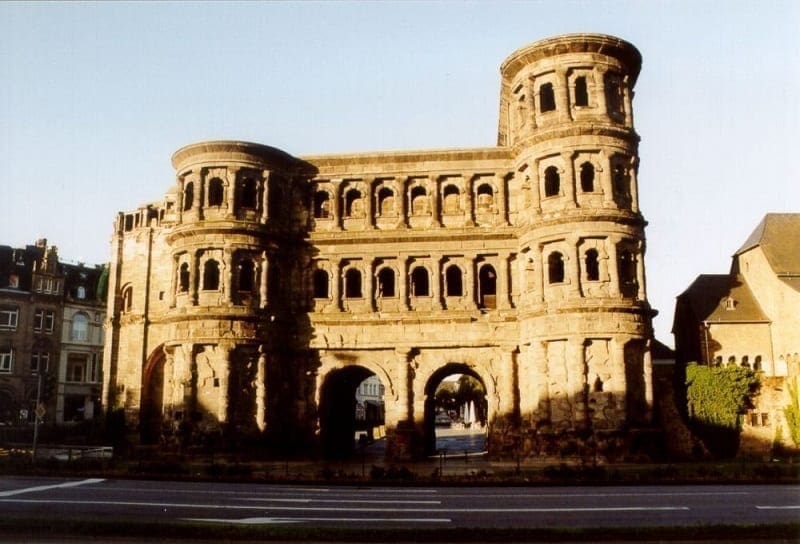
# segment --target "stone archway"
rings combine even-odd
[[[164,346],[160,344],[150,355],[147,360],[143,374],[141,406],[139,417],[140,423],[140,437],[143,444],[155,444],[159,442],[161,436],[163,419],[164,371],[164,365],[166,361]]]
[[[484,419],[488,422],[489,414],[488,391],[485,381],[476,370],[464,363],[449,363],[434,371],[426,382],[424,391],[425,395],[424,406],[423,437],[423,445],[425,456],[436,454],[436,405],[435,396],[437,389],[444,379],[455,374],[468,375],[479,383],[483,391],[483,404],[480,408]]]
[[[319,404],[320,452],[325,459],[340,459],[349,457],[355,453],[356,412],[356,391],[360,384],[367,378],[376,375],[373,371],[362,366],[354,365],[331,370],[325,377],[320,389]]]

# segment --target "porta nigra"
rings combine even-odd
[[[633,127],[632,97],[642,58],[633,45],[606,35],[574,34],[543,40],[513,52],[502,65],[497,147],[366,153],[296,157],[269,146],[235,141],[206,141],[181,148],[171,157],[177,178],[162,200],[117,215],[112,249],[103,396],[107,410],[122,409],[146,442],[177,440],[186,435],[259,443],[310,455],[343,456],[353,449],[354,390],[365,377],[376,375],[384,386],[387,456],[394,459],[418,458],[435,447],[433,394],[444,376],[467,373],[482,383],[488,404],[488,447],[490,456],[548,454],[570,442],[580,448],[591,439],[622,448],[632,429],[649,425],[652,417],[651,310],[645,290],[645,221],[637,205],[638,136]]]

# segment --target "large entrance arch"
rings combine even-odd
[[[328,459],[340,459],[349,457],[355,453],[355,434],[357,430],[367,430],[361,428],[362,421],[357,422],[357,408],[356,391],[365,380],[377,374],[366,368],[354,365],[339,369],[332,370],[325,378],[320,390],[319,410],[320,450],[323,456]],[[364,419],[376,418],[375,408],[365,404],[364,409]],[[382,420],[382,408],[380,417]]]
[[[432,374],[425,385],[424,419],[423,428],[423,443],[425,455],[429,456],[436,453],[436,394],[438,388],[445,378],[455,375],[462,375],[471,377],[480,385],[482,393],[478,410],[486,419],[488,415],[487,388],[483,380],[477,372],[468,365],[461,363],[449,363]]]
[[[162,429],[164,381],[164,365],[166,361],[163,344],[154,350],[148,358],[143,374],[142,393],[140,415],[140,437],[143,444],[157,444],[160,438]]]

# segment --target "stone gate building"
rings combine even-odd
[[[337,456],[352,448],[354,390],[364,378],[376,374],[384,385],[388,455],[400,459],[432,450],[434,442],[434,391],[444,376],[469,373],[482,383],[488,400],[489,454],[501,455],[515,448],[527,454],[544,452],[555,438],[602,433],[611,436],[650,422],[652,401],[650,347],[652,314],[645,291],[645,221],[637,205],[638,144],[631,101],[642,58],[631,44],[606,35],[578,34],[545,39],[518,50],[502,63],[498,143],[497,147],[294,157],[269,146],[233,141],[212,141],[188,145],[172,155],[177,179],[162,201],[118,215],[113,236],[104,394],[108,409],[124,408],[130,422],[139,425],[144,440],[166,439],[183,429],[200,435],[220,432]]]

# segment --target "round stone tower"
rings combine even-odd
[[[643,260],[645,249],[644,220],[639,211],[637,190],[638,136],[634,129],[631,102],[642,56],[633,45],[613,37],[594,34],[574,34],[542,40],[514,52],[501,66],[502,80],[498,144],[512,150],[514,173],[511,208],[518,212],[520,284],[520,416],[526,437],[554,432],[567,437],[570,431],[614,432],[648,421],[651,404],[649,343],[652,312],[646,297]]]

